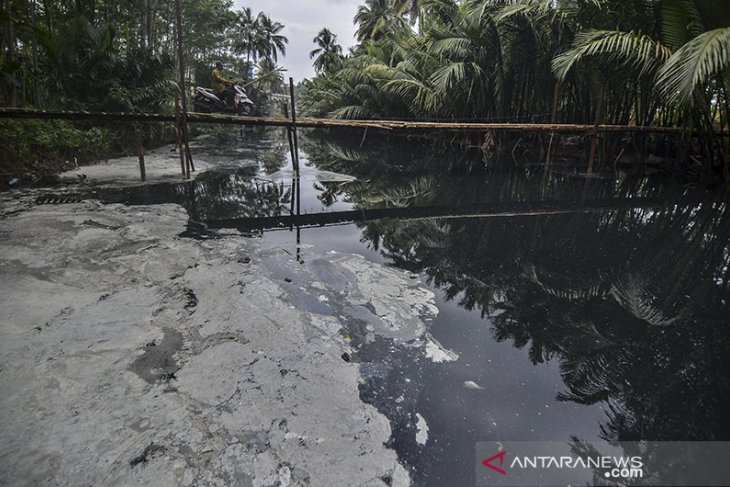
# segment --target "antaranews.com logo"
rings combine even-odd
[[[505,459],[508,452],[502,451],[482,461],[483,465],[501,475],[507,475],[507,470],[502,468],[505,464],[510,463],[508,468],[513,471],[517,469],[585,469],[604,470],[604,478],[643,478],[643,465],[642,456],[622,457],[598,456],[591,457],[555,456],[516,456],[508,463]]]
[[[730,473],[724,468],[730,461],[730,442],[626,442],[616,443],[572,441],[567,442],[481,442],[477,444],[476,486],[520,486],[609,485],[659,485],[683,487],[704,485],[713,486],[730,485]]]

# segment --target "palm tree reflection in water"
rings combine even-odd
[[[512,171],[469,177],[448,173],[424,178],[415,174],[437,161],[444,167],[453,164],[442,154],[378,152],[336,148],[328,150],[309,148],[319,169],[354,172],[359,182],[348,185],[347,194],[359,209],[444,204],[463,206],[475,203],[600,198],[660,197],[666,203],[658,208],[632,208],[600,213],[507,218],[398,221],[392,219],[361,223],[362,240],[401,268],[423,274],[450,299],[469,310],[477,310],[492,323],[491,333],[497,341],[512,340],[515,347],[528,347],[531,362],[558,361],[566,390],[558,394],[558,400],[586,404],[603,403],[607,418],[600,426],[601,437],[611,440],[730,440],[730,420],[726,413],[730,398],[730,380],[725,372],[730,354],[730,214],[727,197],[696,194],[663,180],[598,178],[588,184],[544,170]]]

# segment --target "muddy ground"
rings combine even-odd
[[[223,486],[364,485],[407,485],[411,480],[386,444],[392,434],[387,418],[359,399],[360,365],[349,358],[356,353],[353,342],[373,340],[375,335],[407,338],[431,354],[443,353],[425,332],[424,323],[436,314],[432,295],[414,275],[368,262],[358,255],[310,251],[303,263],[281,248],[262,249],[257,240],[230,233],[206,239],[184,237],[188,216],[179,205],[127,206],[86,201],[52,205],[37,203],[36,194],[5,193],[0,200],[0,335],[0,485],[219,485]],[[363,324],[361,337],[343,329],[343,322]]]

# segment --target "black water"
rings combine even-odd
[[[262,238],[262,244],[301,251],[311,244],[316,250],[358,253],[372,261],[417,272],[435,293],[440,313],[429,329],[436,339],[460,356],[455,362],[433,363],[413,349],[381,338],[359,350],[355,359],[365,364],[360,396],[390,418],[393,430],[391,444],[418,485],[472,485],[476,440],[597,440],[730,440],[730,217],[728,193],[699,186],[663,173],[644,178],[640,169],[612,167],[589,177],[571,165],[520,164],[512,160],[484,161],[480,153],[434,147],[431,143],[359,135],[351,140],[315,133],[303,138],[302,177],[296,186],[282,132],[248,133],[245,142],[225,132],[201,140],[197,154],[215,153],[215,168],[194,182],[103,192],[103,199],[133,204],[171,202],[183,204],[191,214],[191,235],[208,238],[205,223],[237,227],[245,234]],[[354,210],[381,216],[399,216],[330,225],[297,228],[297,214]],[[416,413],[424,418],[430,431],[425,446],[416,441]],[[318,169],[357,177],[351,182],[322,182]],[[446,218],[427,218],[434,207],[454,209]],[[269,217],[266,225],[251,225],[251,217]],[[482,388],[465,387],[468,380]]]

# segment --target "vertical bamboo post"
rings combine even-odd
[[[288,126],[287,125],[286,129],[289,146],[290,151],[290,155],[292,163],[292,167],[295,167],[296,164],[295,159],[296,158],[294,148],[292,136],[292,127]],[[289,115],[286,103],[283,108],[284,110],[284,116],[289,119]]]
[[[297,216],[301,216],[302,212],[302,182],[299,178],[299,162],[297,159],[297,192],[296,190],[297,196]],[[299,157],[298,155],[297,158]]]
[[[295,152],[292,136],[293,131],[291,127],[287,127],[287,133],[290,151],[290,154],[293,166],[297,172],[297,177],[298,175],[298,163],[297,158]]]
[[[293,176],[292,181],[291,197],[290,206],[290,214],[293,216],[295,213],[295,203],[297,182],[297,178]]]
[[[138,158],[139,162],[140,172],[140,177],[142,182],[146,182],[146,173],[143,142],[143,137],[142,132],[138,127],[137,134]]]
[[[298,141],[296,125],[296,112],[294,94],[294,88],[293,79],[292,77],[289,78],[290,96],[291,114],[292,126],[292,133],[294,145],[295,157],[293,161],[295,173],[298,178],[299,176],[299,162]]]
[[[182,175],[185,176],[186,174],[185,152],[184,145],[182,141],[180,113],[180,93],[178,92],[175,97],[175,126],[177,146],[179,154],[181,166]]]
[[[296,214],[297,218],[296,237],[296,259],[300,264],[304,262],[301,257],[301,225],[299,219],[301,213],[300,209],[301,197],[300,189],[301,191],[301,182],[297,176],[296,192]]]
[[[191,170],[195,170],[193,165],[192,158],[189,148],[188,137],[187,112],[187,103],[185,77],[184,57],[182,27],[183,29],[181,1],[176,0],[176,16],[177,38],[177,44],[180,84],[181,106],[181,124],[183,144],[185,149],[186,169],[186,178],[189,179]]]

